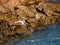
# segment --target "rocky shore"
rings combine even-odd
[[[14,0],[16,1],[10,0],[3,0],[5,1],[1,0],[0,1],[0,40],[5,37],[9,37],[14,36],[14,37],[19,36],[24,36],[31,35],[35,30],[36,29],[40,30],[44,28],[45,26],[45,29],[48,25],[56,23],[57,20],[60,19],[60,4],[57,4],[50,0],[43,0],[45,1],[41,0]]]

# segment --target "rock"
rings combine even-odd
[[[16,33],[22,36],[30,35],[30,33],[26,28],[20,27],[16,29]]]

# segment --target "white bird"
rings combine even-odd
[[[21,23],[23,26],[25,22],[25,20],[20,20],[15,22],[16,23]]]

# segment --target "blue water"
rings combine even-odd
[[[55,2],[60,3],[60,0],[52,0]]]

